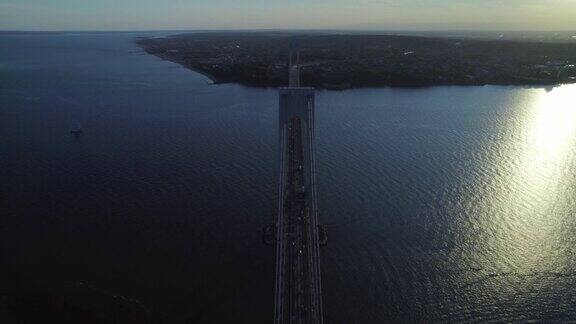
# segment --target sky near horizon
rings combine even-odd
[[[439,30],[462,29],[487,30],[576,30],[576,0],[358,0],[178,0],[0,0],[0,30],[161,30],[184,29],[375,29],[398,30]]]

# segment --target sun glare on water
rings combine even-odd
[[[522,102],[513,109],[514,117],[507,122],[501,141],[493,144],[492,153],[487,160],[489,172],[480,172],[477,182],[479,188],[474,196],[468,197],[471,213],[471,221],[476,229],[466,240],[469,260],[463,262],[474,265],[482,265],[482,273],[494,275],[487,283],[490,291],[508,299],[508,293],[516,294],[519,289],[528,291],[546,277],[546,273],[568,272],[572,265],[571,252],[566,248],[572,240],[572,235],[565,230],[572,224],[574,198],[570,194],[573,184],[576,150],[576,85],[564,85],[548,91],[541,89],[528,89],[521,97]],[[548,289],[552,289],[553,281],[547,281]],[[462,281],[468,283],[472,278],[464,277]]]

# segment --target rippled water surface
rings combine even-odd
[[[6,300],[27,300],[48,292],[62,297],[81,290],[72,303],[78,303],[91,296],[120,296],[134,303],[157,322],[270,322],[273,313],[274,249],[263,244],[260,229],[274,221],[276,206],[277,92],[273,89],[253,89],[235,85],[209,85],[203,76],[143,53],[132,43],[137,34],[0,35],[0,290]],[[576,320],[576,87],[567,85],[553,88],[489,87],[443,87],[423,89],[370,89],[317,93],[317,151],[320,219],[328,228],[329,244],[321,250],[325,317],[327,323],[380,323],[384,321],[481,321]],[[85,134],[76,139],[69,130],[80,122]],[[14,303],[0,309],[0,316],[10,316]]]

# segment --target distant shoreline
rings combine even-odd
[[[197,69],[192,67],[189,67],[181,63],[165,58],[158,56],[160,58],[165,61],[170,62],[177,64],[186,69],[192,71],[201,75],[208,79],[207,83],[215,85],[220,84],[227,84],[223,82],[220,82],[213,76],[206,72]]]
[[[487,41],[407,36],[372,35],[289,34],[269,32],[249,33],[205,33],[185,34],[159,38],[137,38],[136,43],[145,51],[162,59],[179,64],[208,78],[212,84],[234,83],[257,88],[281,87],[287,84],[287,54],[292,43],[296,43],[302,54],[302,76],[303,84],[321,89],[336,90],[389,87],[406,88],[418,88],[438,86],[477,86],[492,85],[515,86],[555,86],[565,83],[574,83],[576,74],[569,69],[570,75],[562,71],[576,62],[576,44],[557,44],[503,41]]]

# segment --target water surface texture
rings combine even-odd
[[[72,300],[65,303],[93,305],[123,298],[157,323],[271,322],[273,315],[275,250],[262,242],[261,229],[274,221],[276,211],[278,98],[276,89],[255,89],[234,85],[208,85],[206,77],[144,53],[132,41],[143,33],[68,34],[0,36],[0,291],[5,305],[0,308],[0,316],[16,319],[15,311],[40,302],[46,294]],[[329,242],[321,251],[325,323],[381,323],[385,321],[511,321],[576,319],[576,85],[551,88],[491,87],[442,87],[422,89],[364,89],[339,92],[318,91],[316,106],[318,186],[320,221],[327,226]],[[69,132],[79,123],[85,132],[78,138]]]

